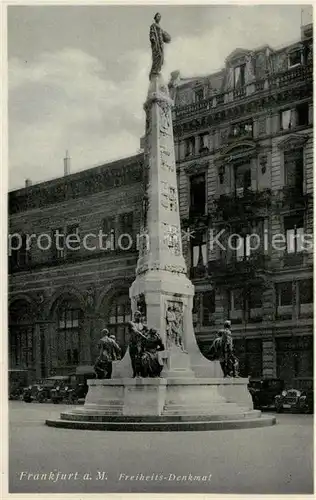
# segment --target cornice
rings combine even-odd
[[[253,157],[257,156],[259,150],[258,145],[254,141],[241,139],[240,141],[236,142],[232,145],[226,146],[221,150],[214,156],[214,164],[219,165],[223,163],[223,162],[228,163],[237,159],[242,158],[246,156],[249,157]]]
[[[183,167],[184,170],[187,174],[202,173],[202,172],[207,170],[209,165],[209,161],[193,161]]]
[[[142,182],[143,174],[143,161],[138,161],[115,168],[111,167],[102,169],[95,169],[85,172],[86,175],[79,177],[77,175],[59,179],[50,183],[46,183],[32,186],[31,188],[9,193],[9,214],[13,214],[59,203],[95,194],[109,189],[118,188],[122,186]]]
[[[310,136],[305,134],[298,134],[292,133],[289,135],[284,139],[278,143],[278,148],[283,151],[288,150],[296,149],[304,146],[305,144],[308,140]]]

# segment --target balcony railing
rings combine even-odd
[[[237,219],[246,219],[254,215],[258,214],[258,211],[263,210],[269,207],[271,203],[271,189],[266,189],[260,191],[244,190],[242,196],[238,196],[234,194],[230,195],[221,195],[218,199],[214,200],[213,204],[210,208],[210,215],[218,219],[229,220],[231,221]]]
[[[229,275],[244,274],[251,275],[255,276],[257,272],[261,271],[267,268],[268,262],[268,256],[260,253],[257,253],[242,260],[237,260],[233,258],[224,258],[211,261],[208,262],[208,273],[210,276],[223,275]]]
[[[307,65],[301,65],[286,71],[269,75],[267,78],[256,81],[245,86],[237,90],[230,90],[213,96],[207,99],[194,103],[176,107],[174,108],[175,120],[194,115],[200,112],[205,112],[210,110],[214,110],[225,104],[230,104],[232,100],[238,100],[259,91],[269,91],[272,89],[283,87],[293,84],[293,82],[303,82],[308,80],[312,80],[313,74],[313,67],[312,63]]]
[[[310,200],[312,200],[312,194],[303,193],[302,189],[294,187],[285,186],[277,192],[275,196],[277,204],[278,204],[279,208],[306,208]]]

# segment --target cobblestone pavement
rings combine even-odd
[[[269,428],[200,432],[177,432],[138,433],[72,430],[51,428],[44,425],[45,419],[58,417],[59,413],[70,406],[16,402],[10,402],[9,471],[9,492],[14,493],[103,493],[117,492],[177,493],[294,494],[313,494],[313,416],[285,414],[278,416],[278,424]],[[37,474],[47,474],[42,477]]]

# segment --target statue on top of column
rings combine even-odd
[[[154,17],[154,23],[150,26],[150,30],[149,37],[151,45],[152,53],[152,65],[149,77],[151,81],[152,76],[156,76],[160,74],[164,61],[164,43],[170,43],[171,39],[170,35],[161,28],[159,24],[161,19],[160,13],[157,13]]]

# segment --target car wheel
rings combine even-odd
[[[59,402],[59,400],[54,399],[53,402],[53,404],[58,404]]]

